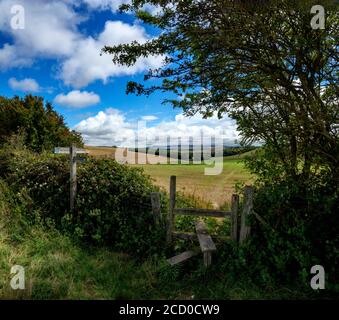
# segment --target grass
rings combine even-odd
[[[123,298],[134,299],[142,297],[144,293],[148,291],[153,282],[152,275],[148,269],[148,265],[137,266],[135,261],[126,255],[112,252],[104,248],[83,247],[78,244],[52,227],[43,226],[39,223],[33,224],[28,223],[26,218],[27,210],[26,206],[14,199],[5,185],[0,180],[0,299],[110,299]],[[12,266],[18,264],[25,268],[26,290],[12,290],[10,283],[11,276],[10,271]]]
[[[222,174],[216,175],[205,175],[204,171],[208,166],[204,164],[151,164],[135,165],[143,168],[146,174],[151,177],[155,184],[169,191],[169,179],[171,175],[177,175],[177,190],[187,195],[192,195],[201,199],[206,203],[211,203],[213,207],[217,208],[225,204],[230,202],[231,196],[234,191],[236,183],[250,184],[253,178],[244,166],[243,159],[246,155],[252,154],[254,150],[243,154],[235,156],[224,157]],[[112,157],[115,149],[107,147],[86,147],[92,156],[99,157],[105,156]]]
[[[144,170],[146,174],[150,175],[154,182],[156,184],[164,188],[168,191],[169,189],[169,178],[172,174],[177,176],[177,190],[187,194],[193,195],[202,199],[206,202],[211,202],[214,208],[222,206],[226,202],[230,202],[231,196],[234,191],[236,183],[251,183],[252,179],[251,174],[245,169],[242,161],[231,159],[229,160],[226,158],[223,163],[223,170],[221,174],[217,175],[205,175],[204,171],[207,166],[198,164],[194,165],[186,165],[182,164],[174,165],[165,165],[161,164],[157,165],[140,165]]]
[[[137,299],[152,281],[148,277],[146,270],[137,268],[133,261],[123,255],[112,253],[104,249],[85,249],[74,244],[71,240],[55,231],[46,231],[35,229],[31,232],[30,238],[14,245],[2,238],[0,243],[2,273],[0,289],[0,298],[57,299],[111,299],[122,298]],[[16,263],[25,267],[26,283],[26,290],[13,291],[9,286],[10,276],[10,267]]]
[[[0,261],[1,276],[0,285],[0,299],[143,299],[224,299],[303,298],[299,291],[295,291],[288,288],[260,288],[248,282],[231,280],[216,270],[207,273],[203,270],[201,257],[192,260],[188,266],[176,268],[166,267],[151,259],[141,264],[137,263],[130,257],[99,248],[85,249],[75,244],[68,238],[55,231],[34,228],[30,236],[15,244],[9,243],[1,236],[0,249],[1,254]],[[9,287],[10,275],[10,267],[15,264],[19,264],[25,267],[26,277],[26,289],[14,291]]]
[[[251,282],[238,276],[231,278],[215,264],[208,272],[203,266],[201,256],[195,257],[187,263],[181,266],[171,267],[166,264],[163,257],[150,257],[142,263],[125,254],[113,252],[105,248],[85,247],[76,242],[66,235],[61,233],[51,226],[42,225],[37,218],[34,224],[24,195],[14,195],[0,179],[0,299],[253,299],[306,298],[305,293],[287,288],[258,287]],[[11,277],[10,272],[11,267],[17,264],[22,265],[25,269],[25,290],[13,290],[10,286]]]

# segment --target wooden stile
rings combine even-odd
[[[182,215],[196,215],[201,216],[216,217],[223,218],[229,216],[231,216],[231,212],[224,211],[218,210],[208,209],[188,208],[177,208],[175,209],[174,210],[175,214]]]
[[[173,266],[174,265],[181,263],[198,254],[197,253],[196,251],[189,250],[180,254],[168,259],[167,260],[168,263]]]
[[[245,186],[244,193],[244,206],[241,217],[241,225],[239,241],[240,243],[244,242],[249,235],[250,233],[250,227],[247,220],[249,215],[252,214],[253,206],[253,187],[249,186]]]
[[[250,227],[247,223],[247,218],[253,211],[253,188],[249,186],[245,187],[245,193],[244,208],[241,214],[240,229],[240,235],[239,232],[239,196],[235,194],[232,195],[232,200],[231,211],[227,211],[195,208],[176,208],[175,202],[176,200],[176,176],[170,176],[170,197],[169,210],[167,218],[167,243],[169,246],[174,238],[188,240],[194,240],[198,239],[204,259],[204,265],[207,267],[211,265],[212,259],[212,252],[216,251],[216,247],[212,239],[221,241],[230,240],[237,242],[243,242],[249,234],[250,230]],[[196,233],[190,233],[174,232],[174,219],[176,214],[181,215],[185,215],[202,216],[222,218],[229,217],[231,218],[231,231],[229,237],[212,236],[208,234],[205,224],[201,221],[196,223]],[[188,251],[166,260],[171,264],[175,264],[186,260],[191,257],[192,251]],[[156,200],[158,196],[155,194],[151,195],[153,212],[155,217],[160,216],[160,201]]]
[[[200,246],[204,259],[204,265],[207,267],[211,265],[212,257],[212,252],[216,251],[216,247],[210,235],[208,234],[207,229],[204,222],[203,221],[199,221],[197,222],[196,223],[196,231]]]
[[[239,200],[239,196],[235,194],[232,195],[231,212],[232,212],[231,219],[231,239],[236,242],[238,241],[238,218]]]
[[[151,193],[151,196],[152,210],[155,223],[156,224],[158,225],[161,219],[161,214],[160,197],[160,193],[154,192],[155,193]]]
[[[170,244],[172,241],[172,236],[174,221],[174,212],[176,196],[176,176],[171,176],[170,179],[170,199],[168,216],[167,227],[167,244]]]

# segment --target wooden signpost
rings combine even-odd
[[[84,149],[77,148],[74,144],[72,146],[68,148],[62,147],[57,147],[54,149],[54,153],[57,154],[69,154],[70,156],[70,209],[72,213],[74,210],[74,206],[77,188],[76,170],[77,168],[76,163],[77,165],[77,160],[76,155],[79,154],[86,154],[89,152]]]

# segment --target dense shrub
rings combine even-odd
[[[96,160],[89,157],[86,162],[79,164],[77,173],[78,187],[75,212],[71,214],[69,210],[69,160],[67,156],[53,156],[46,154],[34,154],[18,145],[14,149],[11,145],[0,151],[1,176],[17,191],[26,190],[32,199],[32,208],[40,210],[42,218],[46,221],[52,220],[57,227],[74,234],[83,241],[97,245],[101,245],[137,255],[142,255],[146,253],[159,252],[164,248],[164,228],[155,226],[151,209],[150,192],[157,190],[152,184],[150,178],[144,175],[140,169],[119,164],[113,160],[105,159]]]
[[[57,146],[69,146],[72,142],[82,147],[83,143],[81,135],[69,129],[66,125],[62,116],[55,111],[50,103],[44,104],[43,97],[28,95],[22,99],[18,97],[11,98],[7,98],[0,96],[0,146],[5,143],[10,136],[19,132],[25,132],[24,140],[26,147],[34,151],[51,150]]]
[[[95,160],[91,159],[79,168],[78,189],[78,193],[76,201],[76,231],[80,236],[89,241],[93,241],[98,244],[106,244],[110,245],[116,249],[137,254],[142,254],[146,252],[159,252],[164,246],[164,229],[155,225],[151,209],[150,192],[157,190],[152,184],[150,179],[142,173],[142,169],[134,168],[119,164],[113,160]],[[69,215],[68,221],[69,223],[71,218]]]
[[[339,218],[336,212],[339,204],[337,194],[328,186],[321,186],[316,183],[312,189],[310,185],[307,191],[300,190],[300,186],[284,181],[279,184],[263,186],[258,190],[255,201],[255,210],[262,215],[271,227],[265,227],[257,221],[253,220],[253,235],[250,240],[258,252],[253,258],[257,261],[265,261],[271,272],[278,279],[289,281],[299,278],[308,284],[311,266],[318,264],[325,268],[329,287],[338,283],[339,257]]]
[[[118,164],[115,160],[89,158],[83,163],[78,164],[77,178],[78,182],[75,213],[70,214],[69,209],[69,157],[64,155],[52,155],[48,153],[36,154],[24,147],[24,141],[22,136],[13,136],[10,142],[0,150],[0,176],[6,179],[13,188],[19,192],[25,189],[32,199],[31,209],[39,210],[41,217],[46,222],[55,224],[58,228],[75,235],[86,242],[140,255],[147,253],[162,253],[165,247],[164,240],[165,232],[166,214],[168,207],[168,194],[161,189],[161,200],[163,219],[159,226],[155,226],[151,210],[150,192],[160,190],[152,184],[150,178],[144,175],[141,169]],[[204,201],[194,196],[186,196],[178,192],[176,202],[178,207],[188,207],[211,208],[211,204]],[[177,216],[175,227],[177,231],[194,231],[194,217]],[[226,225],[221,225],[211,218],[206,218],[207,225],[214,230],[222,230]]]
[[[251,222],[251,236],[246,244],[242,249],[242,256],[238,261],[245,261],[254,279],[267,282],[301,283],[308,287],[311,275],[310,270],[313,265],[321,265],[325,268],[326,280],[326,288],[338,292],[339,248],[339,216],[337,210],[339,206],[338,187],[337,179],[327,166],[313,167],[311,173],[307,179],[301,173],[294,177],[288,176],[278,164],[274,166],[269,153],[261,152],[251,159],[247,159],[247,165],[251,171],[257,174],[257,180],[255,186],[254,211],[262,217],[266,224],[260,222],[252,215]]]

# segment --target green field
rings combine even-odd
[[[205,164],[152,164],[134,165],[144,169],[145,173],[151,176],[155,184],[163,188],[168,191],[170,176],[173,175],[177,176],[177,190],[189,195],[193,195],[204,201],[201,202],[209,203],[216,208],[230,202],[231,196],[234,191],[235,183],[241,183],[250,184],[253,178],[249,172],[245,169],[243,161],[244,157],[252,154],[256,151],[250,151],[239,155],[224,157],[222,174],[216,175],[205,175],[204,170],[209,167]],[[101,158],[102,157],[114,158],[116,149],[109,147],[93,147],[85,146],[92,156]],[[132,157],[136,156],[132,153]]]
[[[177,176],[177,190],[200,198],[206,202],[211,202],[214,207],[218,207],[222,205],[226,202],[229,202],[236,183],[251,183],[252,179],[251,175],[244,167],[243,161],[234,157],[230,159],[226,157],[223,163],[223,169],[221,174],[217,175],[205,175],[204,171],[207,166],[203,164],[182,164],[172,165],[168,164],[148,165],[138,165],[143,168],[146,174],[150,175],[156,184],[164,188],[168,191],[169,187],[169,180],[171,175]]]

